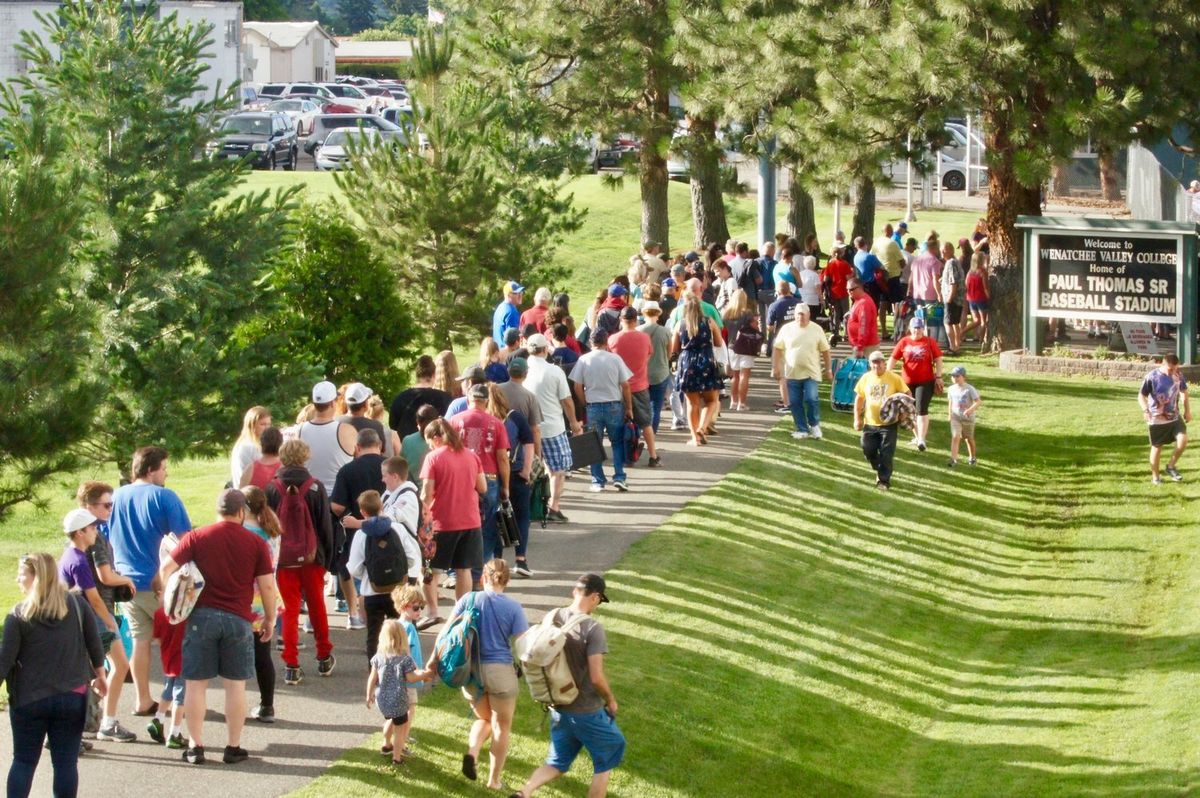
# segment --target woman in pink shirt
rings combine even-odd
[[[936,232],[931,231],[927,240],[925,251],[914,259],[912,264],[909,285],[909,294],[919,306],[943,301],[940,290],[940,280],[943,263],[938,256],[940,248]]]
[[[421,629],[428,628],[444,620],[438,615],[438,588],[440,571],[454,570],[456,574],[456,596],[460,598],[471,589],[471,568],[483,566],[483,549],[479,497],[488,490],[480,458],[464,445],[458,433],[444,419],[431,421],[423,433],[430,448],[422,463],[421,478],[421,495],[426,523],[431,521],[436,549],[429,566],[433,569],[433,579],[425,584],[427,615],[416,625]]]

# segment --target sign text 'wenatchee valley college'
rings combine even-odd
[[[1179,323],[1181,315],[1181,263],[1177,238],[1136,235],[1098,235],[1090,233],[1039,233],[1033,237],[1033,316],[1047,317]]]

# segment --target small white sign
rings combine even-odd
[[[1136,354],[1152,356],[1159,354],[1158,342],[1148,322],[1120,322],[1119,325],[1128,351]]]

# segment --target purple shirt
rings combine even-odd
[[[81,591],[97,588],[89,559],[86,553],[77,549],[73,546],[67,546],[59,562],[59,579],[69,587]]]
[[[928,301],[933,301],[937,299],[937,292],[943,263],[932,253],[926,252],[915,259],[911,265],[910,282],[911,293],[914,299]]]
[[[1179,398],[1181,393],[1187,393],[1187,384],[1181,374],[1170,375],[1156,368],[1145,377],[1140,392],[1146,398],[1150,417],[1148,423],[1155,424],[1173,422],[1179,418]]]

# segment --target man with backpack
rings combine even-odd
[[[279,454],[282,465],[265,490],[269,505],[279,518],[281,528],[279,564],[277,570],[277,582],[284,609],[281,635],[283,640],[284,681],[288,684],[300,684],[304,675],[298,664],[298,618],[302,596],[316,640],[318,675],[331,675],[335,662],[330,639],[324,592],[326,569],[335,559],[334,539],[329,499],[322,483],[313,477],[305,465],[311,454],[308,444],[298,438],[284,442]]]
[[[362,518],[357,501],[358,495],[368,490],[383,491],[384,487],[381,474],[381,466],[385,459],[382,450],[382,442],[374,430],[364,429],[357,434],[354,459],[340,468],[337,474],[330,499],[333,515],[342,522],[345,533],[345,540],[338,564],[338,577],[344,583],[354,584],[347,565],[356,530],[343,522],[346,517]],[[354,603],[349,603],[346,629],[353,630],[365,628],[364,611]]]
[[[612,770],[622,763],[626,741],[616,722],[618,705],[605,675],[603,659],[608,650],[605,629],[591,615],[600,604],[608,602],[605,580],[599,574],[589,573],[581,576],[574,586],[571,606],[551,612],[538,627],[531,628],[522,647],[525,653],[540,635],[553,634],[552,626],[565,629],[565,643],[560,654],[566,661],[576,697],[568,703],[551,705],[549,710],[551,721],[550,749],[545,763],[536,770],[520,790],[511,794],[510,798],[529,798],[540,787],[560,777],[567,772],[581,749],[586,747],[593,761],[594,773],[588,793],[589,798],[605,796]],[[538,693],[537,673],[554,668],[539,669],[526,666],[526,674],[536,698]],[[564,689],[563,683],[543,686],[552,694]]]
[[[382,472],[396,488],[388,490],[383,496],[373,490],[364,491],[356,498],[363,520],[348,518],[348,522],[359,530],[352,545],[348,566],[350,572],[360,583],[366,621],[366,649],[368,660],[375,655],[381,630],[386,619],[399,619],[399,613],[391,597],[392,590],[406,584],[418,584],[423,572],[423,561],[417,537],[418,510],[415,486],[407,480],[407,464],[402,458],[394,457],[383,463]],[[393,473],[393,469],[403,472],[403,476]],[[407,488],[404,494],[399,493],[403,487]]]

